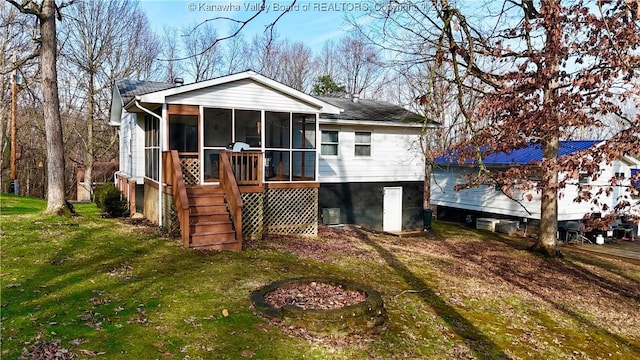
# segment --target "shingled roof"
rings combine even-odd
[[[416,113],[410,111],[400,106],[387,102],[362,99],[355,101],[353,99],[319,96],[315,96],[319,99],[345,110],[339,114],[322,114],[321,117],[325,119],[346,120],[379,121],[385,121],[409,123],[422,122],[424,117]]]
[[[137,80],[125,79],[116,81],[115,85],[122,99],[124,105],[125,105],[132,101],[136,96],[167,89],[176,86],[172,83]]]
[[[408,110],[400,106],[388,102],[362,99],[355,101],[353,99],[319,96],[314,97],[329,104],[344,110],[339,114],[321,114],[322,119],[337,120],[370,121],[380,121],[402,123],[421,123],[425,120],[423,116]],[[173,83],[149,81],[126,79],[116,81],[115,85],[124,105],[128,104],[137,96],[164,90],[174,87]]]

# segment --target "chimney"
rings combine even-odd
[[[179,77],[177,77],[173,79],[174,86],[182,86],[184,83],[184,79]]]
[[[358,103],[359,101],[360,95],[358,94],[353,94],[352,97],[352,102],[354,103]]]

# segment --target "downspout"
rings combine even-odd
[[[158,225],[161,227],[163,224],[163,174],[162,164],[163,148],[163,142],[161,138],[159,138],[159,151],[158,178],[159,185],[158,198]],[[140,97],[136,96],[134,104],[135,106],[147,114],[151,115],[159,120],[159,127],[162,127],[162,117],[143,107],[139,103]],[[160,137],[163,132],[162,133],[159,128]]]

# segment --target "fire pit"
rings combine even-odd
[[[278,281],[252,292],[252,300],[257,311],[270,318],[282,321],[287,325],[306,329],[310,333],[316,335],[339,335],[358,334],[381,331],[386,320],[386,313],[381,296],[378,292],[367,287],[350,281],[338,279],[305,277]]]

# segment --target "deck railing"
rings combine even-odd
[[[258,186],[262,184],[263,156],[262,152],[256,151],[242,151],[236,152],[226,151],[222,153],[228,155],[230,165],[234,175],[235,175],[236,181],[239,186]]]
[[[171,186],[174,204],[177,210],[177,214],[180,225],[181,238],[185,247],[190,247],[190,225],[189,221],[190,215],[190,211],[186,188],[182,172],[180,159],[177,151],[173,150],[171,151],[165,151],[163,154],[163,182]]]
[[[228,205],[235,231],[236,241],[241,244],[242,242],[242,212],[243,202],[232,167],[231,160],[230,162],[232,152],[220,152],[220,184],[224,190],[226,200]]]

